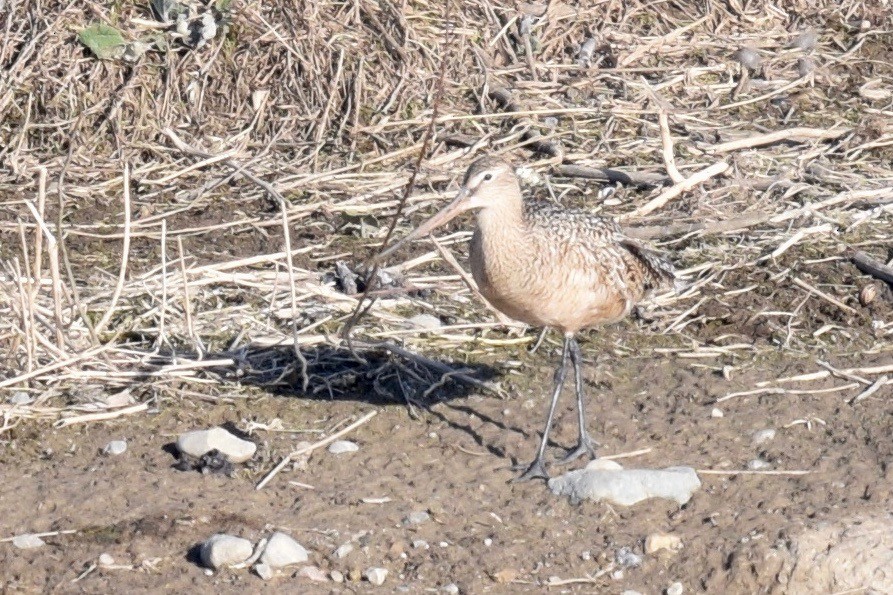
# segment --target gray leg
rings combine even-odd
[[[514,480],[517,482],[526,481],[535,478],[549,478],[544,466],[544,454],[547,444],[549,434],[557,404],[566,375],[567,362],[570,356],[572,337],[568,336],[565,339],[560,363],[555,374],[555,386],[548,412],[547,419],[540,444],[535,459],[521,476]]]
[[[575,338],[570,338],[570,358],[574,366],[579,428],[579,437],[577,446],[566,455],[559,463],[567,463],[576,459],[587,453],[592,459],[596,457],[595,447],[597,444],[591,439],[586,430],[586,422],[584,410],[583,387],[583,383],[581,366],[582,362],[582,354],[579,346]]]

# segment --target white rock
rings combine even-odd
[[[336,549],[334,553],[336,557],[340,559],[345,557],[351,553],[354,549],[353,545],[349,543],[346,543],[341,545]]]
[[[644,595],[640,592],[635,590],[626,590],[621,593],[621,595]]]
[[[344,580],[344,574],[337,570],[332,570],[330,573],[331,580],[336,583],[342,583]]]
[[[8,403],[15,405],[27,405],[33,402],[34,400],[27,392],[21,391],[16,392],[8,398]]]
[[[625,545],[615,552],[615,562],[621,566],[621,567],[634,568],[641,566],[643,560],[642,556],[633,552],[631,548]]]
[[[102,553],[98,558],[99,564],[103,566],[112,566],[115,562],[114,558],[110,554],[106,553]]]
[[[284,533],[276,532],[270,537],[266,547],[260,558],[261,563],[266,564],[272,568],[277,568],[308,561],[308,554],[305,548],[298,543],[290,536]]]
[[[411,513],[403,520],[403,524],[408,525],[415,525],[424,523],[430,520],[430,514],[426,511],[418,511]]]
[[[415,549],[426,549],[426,550],[430,548],[430,546],[428,542],[424,540],[414,540],[412,543],[412,547]]]
[[[261,579],[265,581],[269,580],[274,577],[274,572],[272,568],[268,565],[263,563],[259,563],[254,566],[255,571]]]
[[[339,454],[356,452],[359,450],[359,446],[353,442],[345,440],[339,440],[330,444],[327,451],[332,454]]]
[[[768,442],[775,438],[776,434],[776,430],[771,428],[767,428],[758,431],[753,434],[752,439],[752,445],[760,445],[764,443]]]
[[[684,588],[681,582],[673,582],[666,590],[666,595],[682,595],[684,591]]]
[[[388,570],[380,567],[371,567],[363,572],[363,577],[374,586],[381,586],[384,582],[388,574]]]
[[[490,547],[492,545],[493,541],[491,538],[485,538],[483,541],[483,542],[486,547]]]
[[[724,417],[724,413],[720,408],[716,407],[714,407],[711,411],[711,417],[714,418],[722,418]]]
[[[758,458],[748,462],[747,467],[750,470],[764,470],[773,468],[771,464],[763,460]]]
[[[436,316],[429,314],[422,313],[409,318],[408,323],[415,328],[425,330],[431,330],[440,328],[442,324],[441,320]]]
[[[113,440],[108,443],[102,450],[103,454],[111,456],[115,456],[123,454],[127,449],[127,444],[126,440]]]
[[[205,567],[216,569],[244,562],[250,558],[253,552],[253,544],[249,540],[225,534],[215,534],[202,544],[200,550],[200,558]]]
[[[19,549],[32,549],[41,547],[45,545],[45,542],[38,536],[34,534],[22,534],[14,537],[12,541],[13,546]]]
[[[232,463],[240,463],[248,460],[256,453],[257,445],[253,442],[241,439],[222,428],[216,427],[206,430],[193,431],[181,435],[178,439],[176,445],[179,451],[194,457],[200,457],[210,451],[216,449],[226,456]]]
[[[597,459],[581,470],[575,470],[549,480],[548,485],[554,494],[569,496],[574,503],[584,499],[599,500],[606,500],[616,504],[628,506],[649,498],[663,498],[673,500],[682,505],[689,501],[692,495],[701,485],[700,481],[694,469],[687,467],[673,467],[661,470],[647,469],[606,468],[606,462],[601,462]]]
[[[450,595],[457,595],[461,592],[459,588],[455,583],[451,583],[442,587],[441,590],[446,593]]]
[[[304,566],[298,571],[297,576],[305,578],[317,582],[328,582],[329,579],[326,573],[317,566]]]
[[[654,533],[647,536],[645,543],[645,552],[648,554],[653,554],[661,550],[676,551],[682,549],[683,546],[681,538],[672,534]]]

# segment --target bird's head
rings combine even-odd
[[[510,203],[520,203],[521,195],[516,176],[512,167],[504,161],[491,157],[481,157],[473,162],[466,171],[461,187],[453,201],[401,240],[380,254],[377,258],[384,258],[406,243],[420,237],[424,237],[464,212],[483,209],[498,208]]]

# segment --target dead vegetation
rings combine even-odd
[[[333,394],[358,390],[358,374],[385,395],[411,403],[456,378],[480,389],[482,380],[462,372],[466,364],[505,360],[505,347],[530,345],[536,334],[495,324],[454,267],[468,233],[451,233],[385,271],[393,282],[377,290],[377,301],[351,331],[359,351],[350,355],[340,333],[361,298],[345,290],[336,262],[355,272],[383,241],[409,181],[414,180],[399,230],[446,197],[472,155],[502,153],[524,167],[532,192],[616,217],[673,253],[689,284],[680,294],[659,296],[643,335],[668,334],[671,343],[642,340],[637,347],[726,368],[747,365],[758,352],[781,350],[803,359],[804,372],[818,369],[813,354],[849,359],[842,367],[860,368],[858,356],[869,352],[889,359],[893,324],[890,286],[863,272],[866,261],[882,271],[893,250],[893,120],[891,19],[882,2],[598,2],[581,9],[566,3],[453,3],[446,19],[444,3],[351,2],[232,4],[227,27],[203,46],[145,53],[133,62],[99,60],[78,43],[77,32],[94,22],[112,24],[134,40],[150,33],[149,6],[126,4],[106,13],[69,4],[8,3],[0,44],[0,347],[1,388],[37,397],[31,404],[0,404],[6,432],[22,419],[61,419],[91,408],[103,415],[138,413],[157,395],[214,392],[209,377]],[[850,396],[884,387],[889,366],[846,374]],[[83,387],[130,390],[139,402],[103,400]],[[420,311],[436,314],[443,325],[433,328],[410,321]],[[452,365],[413,352],[444,353]]]

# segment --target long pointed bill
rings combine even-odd
[[[467,188],[462,187],[453,201],[405,237],[374,257],[374,260],[379,261],[386,258],[398,249],[408,243],[418,238],[426,236],[439,227],[447,223],[462,213],[472,208],[471,203],[471,197]]]

